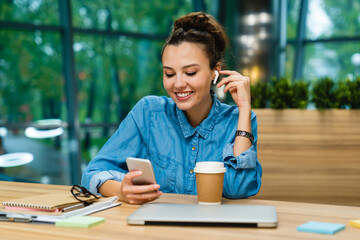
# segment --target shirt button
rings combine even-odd
[[[190,172],[192,175],[194,171],[193,170],[192,168],[190,171]]]
[[[192,150],[194,151],[196,149],[193,145]]]

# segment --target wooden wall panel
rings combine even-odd
[[[258,156],[263,168],[262,188],[255,198],[320,203],[360,206],[360,110],[326,110],[322,111],[312,110],[288,110],[254,109],[258,120]]]

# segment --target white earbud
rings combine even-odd
[[[213,81],[213,84],[216,84],[217,80],[219,76],[219,73],[216,69],[215,72],[215,77]]]

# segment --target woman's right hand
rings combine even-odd
[[[121,183],[120,190],[119,195],[118,193],[119,200],[121,200],[131,204],[141,204],[155,200],[161,196],[163,192],[159,191],[160,185],[156,184],[144,185],[134,185],[132,181],[132,179],[143,174],[142,173],[141,171],[131,171],[126,174]]]

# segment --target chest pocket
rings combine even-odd
[[[175,161],[169,157],[161,154],[153,150],[149,150],[149,158],[153,165],[156,181],[160,186],[160,190],[166,193],[175,193],[176,182],[176,178],[178,167]]]

